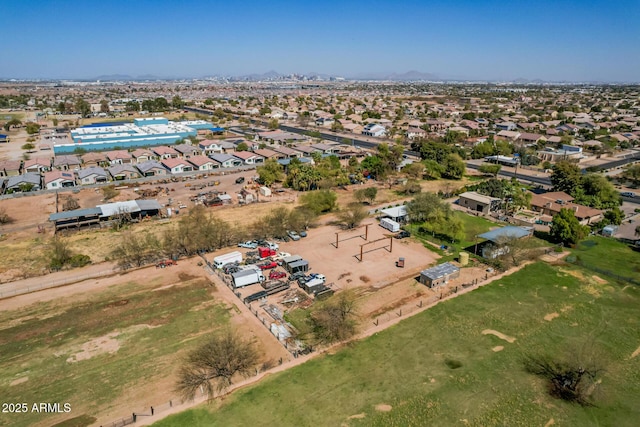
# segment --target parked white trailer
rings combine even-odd
[[[261,271],[253,269],[246,269],[231,274],[234,284],[234,288],[238,288],[255,284],[263,282],[265,278]]]
[[[392,232],[398,232],[400,229],[400,224],[388,218],[382,218],[380,222],[380,226]]]
[[[218,256],[213,259],[213,264],[215,268],[220,269],[224,267],[227,264],[235,262],[242,263],[242,253],[238,251],[233,252]]]

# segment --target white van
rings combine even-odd
[[[213,266],[217,269],[221,269],[227,264],[235,262],[239,263],[242,262],[242,253],[238,251],[235,251],[230,253],[218,256],[213,259]]]

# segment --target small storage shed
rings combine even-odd
[[[307,272],[309,269],[309,265],[308,261],[302,259],[297,261],[296,261],[289,264],[287,266],[288,271],[292,274],[300,272]]]
[[[438,286],[442,286],[447,284],[449,280],[459,277],[461,269],[452,264],[447,262],[425,270],[421,271],[419,282],[431,288]]]
[[[272,193],[270,189],[267,187],[263,186],[259,188],[260,195],[267,197],[272,195]]]

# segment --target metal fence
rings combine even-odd
[[[610,270],[604,269],[584,262],[575,257],[568,256],[566,260],[568,262],[609,277],[619,281],[628,283],[640,286],[640,280],[618,274]]]

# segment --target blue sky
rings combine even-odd
[[[3,2],[0,76],[19,78],[88,78],[109,74],[115,74],[199,77],[207,75],[239,75],[274,70],[281,73],[302,73],[317,72],[348,77],[415,70],[447,78],[480,79],[532,79],[578,81],[640,81],[640,0],[533,0],[493,1],[485,0],[359,1],[214,1],[164,0],[52,1],[23,0]]]

